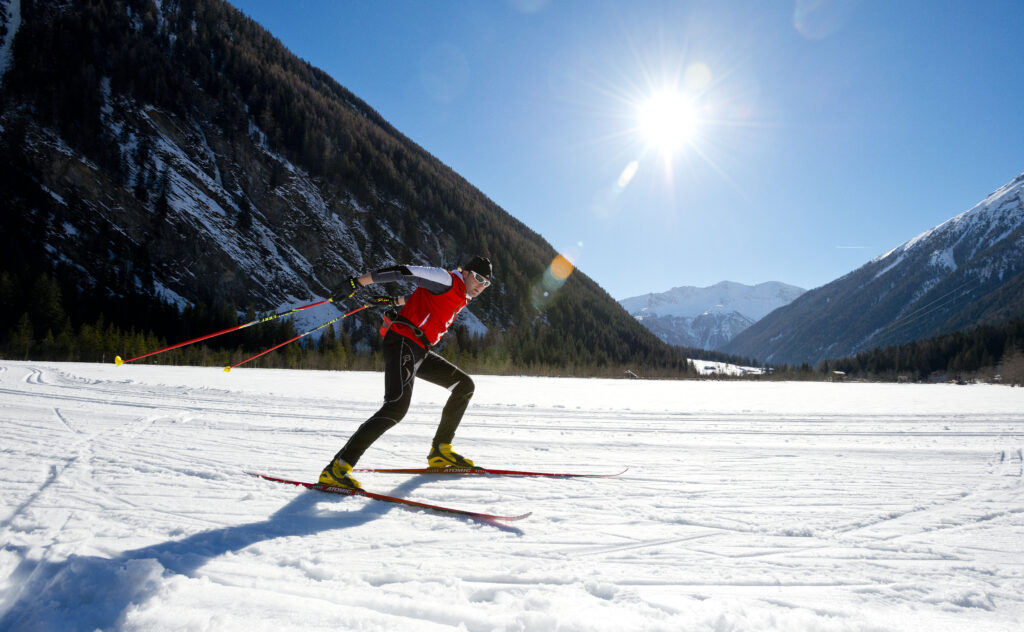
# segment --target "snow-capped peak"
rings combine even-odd
[[[669,344],[707,349],[718,349],[746,328],[772,311],[793,301],[805,291],[801,288],[777,282],[768,282],[753,286],[728,281],[724,281],[706,288],[690,287],[677,287],[663,293],[654,293],[620,300],[620,304],[650,331]]]
[[[981,235],[981,248],[990,246],[999,241],[1024,222],[1024,173],[992,193],[982,201],[970,209],[920,234],[878,257],[872,261],[881,261],[895,255],[902,256],[922,244],[931,244],[939,237],[949,235],[958,236],[950,244],[950,248],[960,242],[966,234],[981,229],[988,233]]]
[[[737,312],[753,321],[758,320],[780,306],[788,304],[806,290],[779,282],[767,282],[752,286],[729,281],[723,281],[709,287],[702,288],[689,286],[677,287],[662,293],[654,293],[623,299],[618,302],[631,314],[647,316],[695,317],[708,313],[728,313]]]

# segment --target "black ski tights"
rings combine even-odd
[[[384,406],[361,425],[335,457],[355,465],[367,448],[385,432],[402,420],[408,411],[412,395],[414,379],[418,377],[448,389],[451,393],[441,415],[441,420],[433,441],[434,445],[451,443],[474,391],[474,382],[465,372],[435,353],[427,351],[400,334],[389,330],[383,342],[383,354],[385,366],[385,389]]]

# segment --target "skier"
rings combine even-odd
[[[362,486],[351,475],[352,469],[367,448],[385,432],[403,419],[410,404],[414,378],[418,377],[448,389],[451,393],[442,413],[428,458],[428,467],[473,467],[473,462],[451,450],[453,437],[474,392],[474,383],[467,374],[432,350],[464,307],[491,284],[492,268],[489,259],[477,255],[459,269],[449,271],[442,268],[407,266],[394,266],[347,279],[334,295],[350,297],[360,288],[373,283],[410,282],[418,287],[409,297],[381,297],[376,304],[402,306],[400,314],[389,323],[382,343],[385,368],[385,391],[383,407],[361,425],[321,473],[318,483],[356,490]]]

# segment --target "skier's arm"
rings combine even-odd
[[[360,286],[365,286],[373,283],[372,277],[371,273],[366,273],[356,278]]]
[[[414,266],[394,266],[374,271],[358,278],[360,284],[365,286],[369,283],[402,282],[412,283],[435,294],[440,294],[449,290],[452,286],[452,278],[450,273],[442,268]]]

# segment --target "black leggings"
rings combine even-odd
[[[414,378],[418,377],[448,389],[451,393],[441,415],[441,420],[433,440],[434,445],[451,443],[474,391],[474,382],[465,372],[435,353],[425,350],[407,338],[390,330],[383,341],[383,355],[385,366],[385,389],[384,406],[361,425],[335,457],[355,465],[367,448],[385,432],[403,419],[409,409],[413,388]]]

